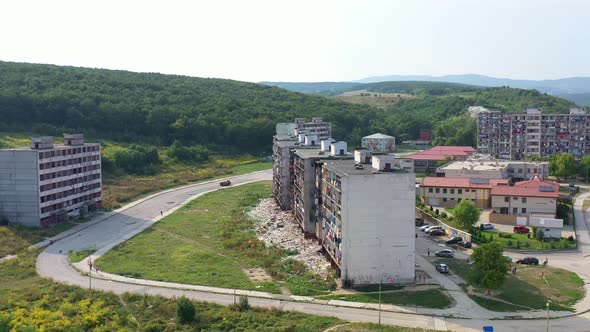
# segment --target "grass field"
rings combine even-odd
[[[350,103],[359,104],[364,104],[368,105],[382,108],[386,108],[397,103],[403,99],[412,99],[416,98],[415,96],[406,94],[392,93],[382,93],[370,92],[366,90],[357,90],[355,91],[349,91],[339,95],[332,97],[339,100]]]
[[[70,252],[68,256],[68,259],[70,263],[77,263],[79,262],[90,255],[96,251],[95,249],[85,249],[85,250]]]
[[[430,308],[445,308],[451,306],[451,300],[444,292],[439,289],[431,289],[433,290],[413,291],[399,291],[388,293],[381,293],[381,303],[408,306],[416,306]],[[343,294],[324,296],[318,298],[328,300],[338,300],[355,302],[378,303],[379,297],[378,293],[371,293],[369,294]]]
[[[65,223],[59,224],[51,228],[42,229],[36,228],[32,228],[21,226],[0,226],[0,257],[11,254],[15,254],[22,249],[56,235],[78,224],[74,222],[70,223]]]
[[[517,271],[516,275],[509,274],[504,285],[493,293],[498,300],[506,301],[513,304],[513,306],[497,301],[487,301],[481,298],[475,300],[490,310],[505,311],[510,311],[520,306],[520,310],[528,310],[525,307],[533,309],[544,309],[548,299],[551,300],[551,308],[557,310],[573,310],[572,306],[583,297],[583,280],[578,277],[575,273],[561,269],[549,267],[537,266],[518,265]],[[440,259],[439,261],[448,264],[452,272],[467,280],[471,266],[461,260],[451,259]],[[545,279],[541,278],[541,272],[544,273]],[[485,290],[480,289],[479,292],[483,294]]]
[[[311,332],[322,331],[333,326],[339,326],[336,331],[357,332],[432,332],[420,329],[411,329],[369,324],[349,323],[336,318],[302,314],[277,310],[249,309],[240,311],[230,307],[224,307],[208,303],[194,302],[196,313],[195,322],[183,325],[176,322],[176,300],[155,296],[129,294],[117,295],[113,293],[86,290],[73,286],[63,285],[38,276],[35,271],[36,251],[21,251],[17,258],[0,264],[0,331],[177,331],[181,332],[198,331],[222,331],[267,332],[282,331]]]
[[[266,248],[262,242],[256,239],[253,230],[254,221],[244,215],[245,211],[256,205],[259,200],[270,195],[270,181],[263,181],[209,193],[202,196],[133,238],[110,251],[98,261],[104,271],[141,278],[192,284],[265,291],[279,293],[281,284],[285,284],[293,294],[304,295],[323,294],[333,287],[333,281],[325,282],[308,273],[302,264],[293,260],[287,259],[288,253],[278,248]],[[272,282],[252,282],[243,271],[244,268],[263,267],[273,278]]]

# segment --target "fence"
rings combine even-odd
[[[434,217],[425,211],[418,208],[416,208],[416,215],[419,216],[429,223],[431,224],[438,225],[442,226],[446,234],[450,237],[462,237],[465,241],[472,242],[472,235],[469,233],[459,229],[457,229],[446,224],[440,220]]]

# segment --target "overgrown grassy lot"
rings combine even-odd
[[[21,226],[0,226],[0,257],[11,254],[15,254],[22,249],[56,235],[78,224],[74,222],[59,224],[51,228],[42,229],[38,228],[32,228]]]
[[[279,248],[265,248],[265,244],[256,239],[253,229],[254,221],[245,215],[246,211],[257,204],[259,200],[271,195],[270,181],[263,181],[217,191],[204,195],[193,201],[172,215],[165,218],[150,228],[110,251],[98,261],[104,271],[141,278],[211,286],[267,291],[279,293],[281,284],[285,284],[293,294],[304,295],[324,294],[335,287],[334,279],[324,280],[312,274],[299,262],[288,258],[289,253]],[[244,268],[263,267],[274,280],[271,282],[252,282],[243,271]]]
[[[425,330],[382,326],[355,323],[351,324],[332,317],[325,317],[275,310],[267,310],[254,308],[243,310],[206,303],[194,302],[196,313],[194,322],[186,324],[179,324],[176,319],[176,300],[161,297],[130,294],[117,295],[110,293],[88,290],[56,283],[38,276],[35,271],[35,262],[37,251],[26,251],[18,252],[18,258],[0,264],[0,331],[130,331],[236,331],[252,332],[257,331],[269,332],[280,331],[312,332],[321,331],[338,324],[338,331],[359,332],[429,332]]]
[[[517,265],[517,274],[508,274],[505,284],[499,289],[493,291],[492,296],[499,301],[489,300],[474,294],[474,300],[490,310],[501,311],[525,310],[534,309],[544,309],[548,300],[552,301],[550,305],[551,309],[573,311],[573,305],[583,297],[583,280],[574,273],[566,270],[550,267],[521,265]],[[462,260],[454,259],[440,259],[439,262],[443,262],[449,265],[451,272],[458,275],[468,282],[468,276],[471,266]],[[477,293],[481,294],[485,293],[485,289],[479,289],[475,287]],[[544,278],[540,277],[543,272]]]
[[[451,300],[444,292],[439,289],[431,289],[433,290],[411,291],[398,291],[381,294],[381,303],[408,306],[416,306],[430,308],[445,308],[451,306]],[[355,302],[378,303],[379,296],[378,293],[370,293],[368,294],[343,294],[324,296],[320,297],[320,299],[331,300],[338,300]]]
[[[85,249],[85,250],[70,252],[68,256],[68,259],[70,263],[75,263],[79,262],[90,255],[96,251],[95,249]]]

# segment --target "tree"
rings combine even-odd
[[[487,289],[487,293],[489,293],[491,289],[496,289],[502,286],[506,278],[506,273],[508,270],[507,261],[503,256],[503,248],[499,243],[495,242],[485,244],[481,245],[476,248],[471,256],[473,260],[473,266],[469,275],[471,282]]]
[[[453,214],[455,218],[463,228],[467,230],[471,228],[479,219],[481,211],[475,207],[474,203],[466,199],[462,199],[455,207],[453,210]]]
[[[195,306],[189,299],[184,296],[178,299],[176,307],[176,316],[178,324],[189,324],[193,322],[195,318],[196,310]]]
[[[590,155],[586,155],[581,158],[581,159],[579,163],[579,169],[578,174],[583,177],[588,181],[588,177],[590,174]]]
[[[574,175],[576,172],[576,165],[574,157],[568,153],[563,153],[556,156],[551,159],[550,164],[550,172],[552,172],[552,175],[556,176],[559,178],[567,178]]]

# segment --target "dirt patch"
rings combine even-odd
[[[261,268],[250,268],[248,269],[244,269],[242,270],[251,281],[255,283],[266,282],[271,282],[272,280],[271,276],[263,269]]]

